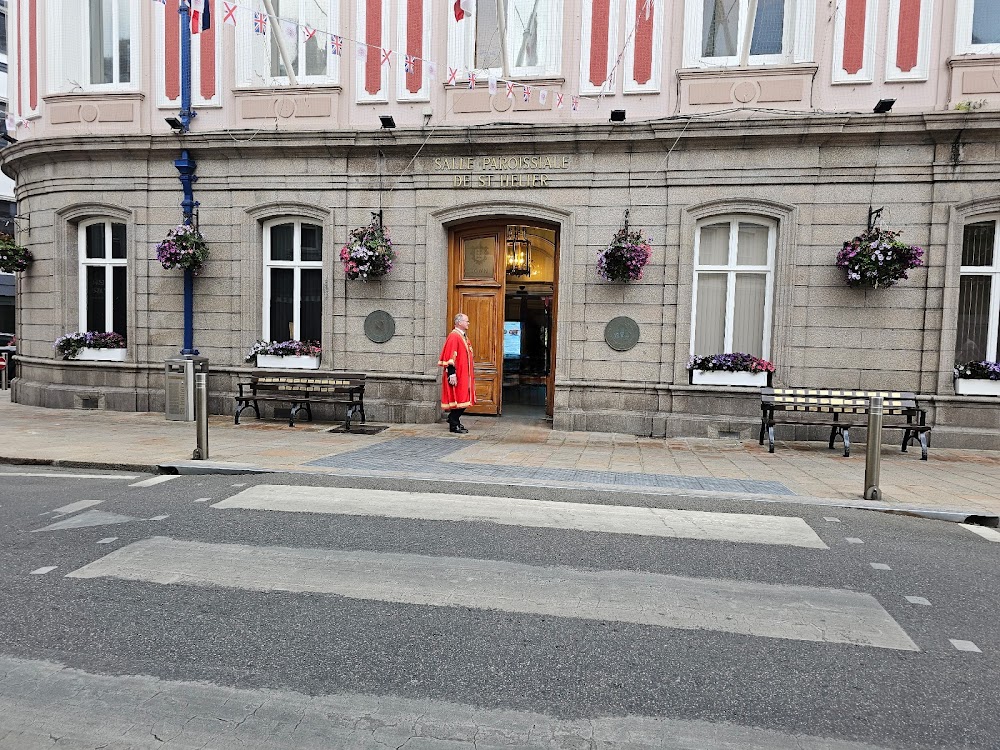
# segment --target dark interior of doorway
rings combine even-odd
[[[551,360],[553,283],[526,282],[507,284],[505,299],[503,378],[502,404],[504,416],[545,417],[547,386]]]

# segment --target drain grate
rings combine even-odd
[[[95,410],[99,408],[99,397],[80,397],[80,409],[87,410]]]
[[[360,435],[375,435],[387,429],[388,425],[352,425],[350,431],[346,430],[344,424],[326,431],[330,433]]]

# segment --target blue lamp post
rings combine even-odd
[[[190,5],[189,0],[181,0],[179,7],[181,50],[181,109],[179,115],[180,133],[183,134],[189,131],[191,121],[196,115],[191,106],[191,46]],[[196,173],[197,163],[189,154],[188,149],[182,149],[180,158],[174,161],[183,190],[183,199],[181,203],[184,224],[192,226],[194,222],[195,210],[199,204],[194,198],[193,184],[197,178]],[[194,275],[190,269],[184,269],[184,341],[181,355],[196,355],[200,352],[194,348],[193,333]]]

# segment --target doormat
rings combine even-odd
[[[352,425],[350,430],[345,429],[344,424],[326,431],[330,433],[361,435],[375,435],[387,429],[389,425],[373,425],[364,424],[360,425]]]

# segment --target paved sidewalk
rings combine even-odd
[[[349,435],[329,432],[338,425],[326,423],[300,424],[293,428],[278,420],[256,422],[251,416],[237,427],[228,416],[210,418],[210,456],[212,465],[227,464],[271,470],[439,479],[461,463],[461,477],[470,481],[682,493],[721,497],[750,495],[762,498],[820,498],[843,502],[861,501],[865,456],[863,444],[854,445],[850,459],[821,443],[779,442],[774,455],[753,441],[670,438],[665,440],[606,433],[552,431],[544,421],[521,418],[465,417],[470,434],[452,437],[444,425],[392,425],[375,435]],[[22,461],[98,466],[154,466],[189,462],[195,443],[194,424],[166,422],[162,414],[48,409],[11,404],[8,391],[0,391],[0,458],[8,463]],[[1000,452],[931,449],[929,461],[919,461],[919,447],[904,454],[889,444],[882,449],[882,487],[885,505],[993,514],[1000,514]]]

